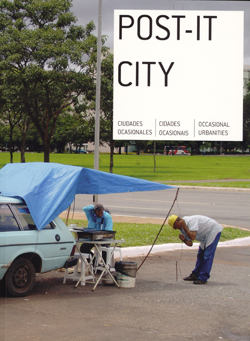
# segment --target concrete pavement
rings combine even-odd
[[[162,252],[150,255],[136,275],[136,284],[134,288],[119,288],[101,285],[92,293],[92,284],[74,287],[75,282],[69,280],[63,285],[63,273],[55,271],[38,276],[34,290],[27,298],[5,298],[0,296],[0,341],[7,341],[17,340],[22,341],[66,340],[103,341],[125,341],[129,340],[144,341],[160,340],[175,341],[197,340],[208,341],[220,340],[229,341],[250,341],[250,324],[249,320],[250,304],[250,247],[237,247],[217,248],[210,280],[206,285],[195,285],[191,282],[182,281],[182,277],[189,275],[195,264],[197,251],[193,248]],[[141,265],[143,257],[132,257],[127,259]]]
[[[75,288],[75,283],[70,280],[63,284],[64,272],[54,271],[37,276],[36,283],[33,291],[28,297],[20,298],[7,298],[0,294],[0,341],[28,341],[72,340],[81,341],[126,341],[130,339],[138,341],[166,340],[171,341],[201,340],[206,341],[222,340],[227,341],[250,341],[250,324],[249,320],[250,306],[250,247],[243,245],[233,246],[222,243],[217,249],[211,273],[211,277],[206,285],[195,285],[191,282],[182,281],[182,277],[189,275],[194,268],[197,252],[196,247],[188,248],[183,244],[179,244],[180,249],[158,249],[156,253],[151,253],[136,275],[136,284],[134,288],[121,288],[99,285],[93,293],[93,284],[89,284]],[[133,248],[137,252],[128,254],[125,247],[123,251],[124,260],[136,262],[139,268],[145,257],[137,255],[148,250],[138,252],[139,248]],[[113,217],[115,221],[121,218]]]
[[[249,320],[250,306],[250,237],[239,240],[221,243],[217,249],[210,279],[206,285],[195,285],[191,282],[185,282],[181,278],[190,274],[195,266],[198,242],[191,249],[182,244],[167,244],[155,246],[152,252],[143,264],[136,276],[136,284],[134,288],[118,288],[114,286],[99,285],[93,293],[93,284],[89,284],[75,288],[75,282],[68,280],[63,284],[64,272],[56,271],[37,275],[36,283],[33,291],[28,297],[20,298],[7,298],[0,294],[0,341],[28,341],[72,340],[81,341],[126,341],[130,339],[138,341],[166,340],[171,341],[201,340],[206,341],[222,340],[227,341],[250,341],[250,324]],[[124,261],[136,262],[139,268],[150,246],[136,248],[123,248]],[[114,221],[128,219],[125,217],[112,215]],[[141,218],[135,220],[144,221],[155,223],[155,219]],[[159,219],[157,223],[162,224],[163,220]],[[136,218],[130,217],[130,222]],[[79,217],[84,218],[82,213]]]

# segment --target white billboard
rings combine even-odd
[[[113,139],[124,140],[187,140],[214,141],[242,141],[243,116],[243,35],[244,13],[240,11],[186,11],[132,10],[115,10],[114,15],[114,102]]]

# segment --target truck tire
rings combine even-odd
[[[19,297],[25,296],[29,294],[33,288],[35,283],[35,279],[36,273],[33,263],[29,260],[25,258],[17,258],[12,264],[8,270],[5,276],[5,282],[7,291],[10,296]]]

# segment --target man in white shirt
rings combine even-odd
[[[194,284],[206,284],[208,279],[209,279],[214,257],[216,250],[221,234],[222,226],[212,219],[208,217],[200,215],[186,216],[182,218],[175,215],[171,215],[168,220],[168,223],[172,228],[180,230],[179,238],[188,246],[192,246],[195,239],[200,242],[199,248],[197,256],[197,260],[195,268],[189,276],[184,278],[184,280],[189,281],[193,281]]]

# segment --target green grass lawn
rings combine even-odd
[[[113,173],[135,177],[155,181],[184,181],[190,181],[190,183],[195,180],[212,180],[235,179],[250,179],[250,156],[174,156],[156,155],[156,170],[154,173],[154,164],[153,155],[120,155],[116,154],[114,157],[114,164]],[[53,162],[78,166],[90,168],[94,168],[94,154],[50,154],[50,161]],[[99,170],[109,172],[109,162],[110,158],[109,154],[100,154],[99,161]],[[26,162],[30,162],[43,161],[43,153],[26,153]],[[9,162],[9,153],[0,153],[0,168]],[[20,153],[14,153],[14,162],[20,162]],[[249,183],[239,183],[239,187],[249,187]],[[229,184],[228,186],[237,187],[237,183]],[[227,182],[223,185],[227,186]],[[212,185],[208,183],[210,187]]]
[[[125,247],[142,246],[148,245],[152,245],[159,231],[161,226],[157,224],[146,224],[124,223],[114,223],[113,230],[116,231],[116,239],[123,239],[127,242],[121,246]],[[164,225],[164,226],[155,244],[176,243],[182,243],[178,237],[179,231],[173,229],[168,225]],[[231,240],[238,238],[250,237],[250,231],[243,230],[235,228],[227,227],[223,229],[220,241],[224,241]],[[75,224],[79,227],[87,226],[87,221],[79,220],[74,220],[70,219],[67,224]]]
[[[148,155],[114,155],[114,164],[113,173],[136,177],[154,181],[162,181],[167,183],[169,181],[177,181],[181,185],[181,181],[188,180],[190,185],[207,186],[214,186],[241,187],[250,188],[250,181],[244,182],[226,182],[222,183],[212,182],[206,182],[206,180],[233,179],[250,179],[250,156],[244,156],[174,156],[156,155],[156,172],[153,171],[154,165],[153,155]],[[160,228],[160,225],[146,224],[136,224],[114,223],[114,230],[117,231],[116,237],[126,239],[126,246],[130,246],[151,245]],[[78,166],[89,168],[94,168],[94,154],[50,154],[50,161],[53,162]],[[165,225],[157,241],[157,244],[179,242],[178,232],[172,230]],[[249,236],[250,232],[232,228],[225,228],[222,234],[221,241]],[[109,172],[109,154],[100,154],[99,167],[101,171]],[[43,153],[26,153],[26,162],[43,162]],[[0,169],[9,161],[9,153],[0,153]],[[14,162],[20,162],[20,153],[14,153]],[[78,226],[86,226],[87,222],[78,221]],[[201,183],[193,183],[194,180],[205,180]],[[188,183],[182,183],[184,186]],[[71,221],[68,224],[76,222]]]

